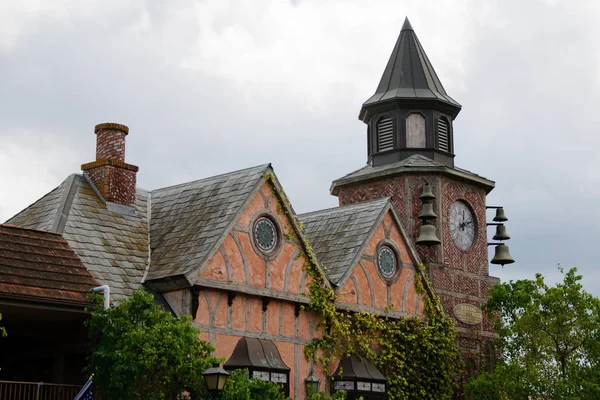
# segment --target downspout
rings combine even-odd
[[[103,286],[99,286],[92,289],[92,292],[97,293],[101,292],[103,293],[104,301],[104,310],[108,309],[110,306],[110,287],[107,285],[101,285]]]

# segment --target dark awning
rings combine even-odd
[[[333,376],[337,380],[366,380],[378,382],[386,382],[387,380],[374,364],[372,360],[362,359],[356,356],[351,356],[340,361],[340,363]],[[342,373],[340,376],[340,367],[342,369]]]
[[[252,368],[257,368],[273,370],[290,371],[290,369],[283,361],[275,344],[271,340],[242,337],[238,342],[231,356],[223,365],[225,369]]]

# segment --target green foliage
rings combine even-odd
[[[223,391],[219,396],[219,400],[284,400],[286,398],[279,385],[275,383],[265,381],[258,379],[251,379],[246,376],[247,370],[234,370],[228,379]]]
[[[455,376],[460,372],[462,365],[462,358],[456,346],[456,330],[452,319],[441,312],[440,300],[430,294],[424,296],[426,316],[425,320],[417,317],[394,318],[362,312],[353,313],[340,310],[335,306],[335,296],[333,290],[322,282],[321,274],[314,271],[310,274],[313,279],[310,288],[308,309],[324,317],[319,326],[322,330],[322,336],[314,338],[305,348],[305,355],[324,365],[327,373],[331,374],[328,368],[331,363],[346,357],[356,355],[374,360],[378,368],[388,379],[388,399],[427,399],[450,398],[455,384]],[[424,278],[420,273],[415,275],[415,283],[419,293],[425,293]],[[314,267],[307,265],[309,271]]]
[[[388,396],[389,400],[404,399],[431,399],[450,398],[455,384],[455,378],[462,370],[463,361],[456,345],[456,330],[452,319],[443,313],[440,301],[434,293],[422,270],[417,271],[414,282],[418,293],[423,294],[426,318],[408,317],[399,319],[362,312],[348,312],[337,308],[335,293],[323,272],[314,258],[312,249],[306,241],[301,241],[306,250],[304,254],[306,261],[303,268],[311,279],[308,292],[309,304],[304,308],[322,317],[317,329],[321,331],[304,349],[306,357],[322,365],[326,373],[331,375],[330,366],[343,358],[355,355],[374,360],[377,366],[388,378]],[[274,192],[282,204],[288,204],[288,197],[281,196],[274,189]],[[271,174],[266,174],[266,181],[275,189],[274,178]],[[316,394],[314,399],[321,399],[324,394]],[[284,208],[283,213],[291,217]]]
[[[0,326],[0,337],[6,337],[7,335],[6,329],[4,327]],[[2,319],[2,314],[0,314],[0,322]]]
[[[346,398],[346,391],[342,390],[340,390],[331,395],[325,392],[312,393],[307,396],[305,400],[345,400]]]
[[[537,274],[535,280],[521,280],[498,285],[490,291],[491,296],[485,309],[500,336],[498,344],[503,358],[494,375],[482,374],[468,384],[467,389],[475,398],[496,399],[558,398],[563,399],[600,399],[600,300],[584,291],[580,282],[582,278],[574,267],[565,273],[563,269],[558,267],[565,279],[553,287],[547,287],[541,274]]]
[[[189,317],[177,318],[153,303],[153,296],[140,289],[128,299],[111,309],[103,310],[100,303],[91,314],[91,318],[88,322],[92,339],[92,347],[86,372],[94,374],[94,381],[103,398],[120,399],[138,399],[151,400],[181,398],[182,392],[187,391],[192,399],[197,399],[202,393],[204,383],[202,372],[211,366],[215,360],[211,355],[213,349],[211,345],[199,339],[199,331],[192,326]]]

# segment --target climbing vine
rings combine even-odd
[[[463,362],[456,343],[457,333],[452,319],[444,312],[439,299],[434,293],[421,264],[414,278],[417,293],[423,295],[424,318],[416,316],[396,318],[364,312],[354,312],[338,308],[336,304],[336,296],[323,271],[318,265],[308,242],[303,240],[305,251],[305,263],[303,268],[310,279],[308,290],[309,304],[304,308],[321,317],[317,329],[320,333],[304,348],[305,356],[324,367],[326,374],[331,375],[339,360],[355,355],[373,360],[379,369],[387,378],[388,399],[451,399],[457,376],[462,371]],[[288,199],[276,189],[273,176],[267,173],[266,179],[283,206],[280,210],[292,219]]]

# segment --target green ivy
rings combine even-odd
[[[309,304],[304,308],[322,317],[316,328],[321,331],[304,349],[306,357],[323,366],[326,374],[331,375],[330,367],[342,359],[354,355],[373,360],[379,369],[388,378],[387,387],[388,399],[450,399],[456,384],[456,378],[463,370],[463,360],[457,346],[457,333],[453,320],[444,312],[440,301],[427,278],[423,266],[419,265],[414,281],[417,293],[423,295],[425,318],[416,316],[393,318],[387,315],[381,316],[365,312],[351,312],[337,307],[335,293],[318,263],[300,228],[299,234],[304,249],[305,263],[303,268],[311,279],[308,290]],[[268,173],[265,177],[282,205],[281,211],[292,218],[288,199],[280,194],[276,189],[273,175]]]

